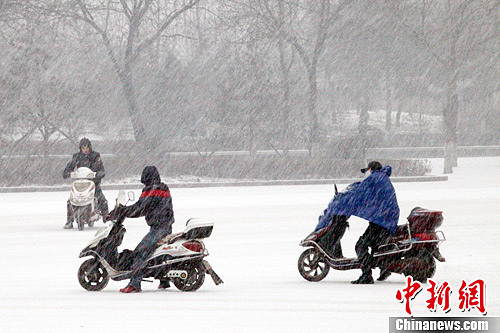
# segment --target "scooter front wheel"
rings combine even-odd
[[[86,206],[82,206],[80,207],[76,207],[74,210],[74,218],[77,225],[80,231],[84,229],[84,224],[88,222],[90,219],[90,215],[89,208]]]
[[[323,254],[319,252],[316,248],[309,248],[300,255],[298,262],[298,268],[299,272],[303,278],[307,280],[312,282],[316,282],[320,281],[326,277],[329,271],[330,266],[328,264]]]
[[[79,269],[78,274],[78,279],[81,286],[85,289],[89,291],[99,291],[105,288],[109,281],[109,275],[105,267],[96,259],[92,258],[87,260],[83,262]]]

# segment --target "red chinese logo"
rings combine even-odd
[[[437,284],[433,280],[429,279],[428,281],[431,286],[430,288],[426,289],[431,295],[427,301],[427,308],[432,311],[436,311],[438,304],[442,308],[445,313],[449,312],[451,310],[450,303],[450,299],[451,289],[448,283],[449,282],[445,282],[441,285],[436,288]]]
[[[410,315],[412,315],[410,305],[410,301],[414,299],[419,292],[421,291],[422,287],[421,283],[417,281],[413,282],[413,278],[409,275],[407,278],[407,287],[401,290],[398,290],[396,294],[396,299],[401,302],[405,302],[405,308],[406,312]]]
[[[472,309],[474,307],[480,311],[484,315],[486,314],[485,301],[485,284],[483,280],[479,279],[469,284],[467,284],[465,280],[461,280],[463,281],[459,290],[459,309],[463,311]]]
[[[458,293],[459,309],[463,311],[475,308],[482,314],[486,316],[485,297],[485,282],[479,279],[469,284],[463,279]],[[435,312],[439,306],[446,313],[451,310],[451,306],[450,297],[452,290],[448,282],[444,282],[440,285],[431,279],[428,279],[430,287],[425,290],[429,292],[430,296],[426,302],[428,309]],[[413,280],[412,276],[408,276],[406,280],[406,288],[397,291],[396,295],[396,299],[402,303],[404,302],[406,311],[411,317],[412,313],[410,303],[418,294],[422,289],[421,283]]]

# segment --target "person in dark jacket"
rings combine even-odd
[[[104,195],[100,186],[101,179],[105,176],[105,170],[99,153],[92,150],[92,145],[90,140],[86,138],[81,138],[79,145],[79,152],[72,155],[72,159],[66,166],[63,172],[63,178],[66,179],[70,177],[71,172],[80,167],[87,167],[97,174],[93,180],[95,184],[95,195],[97,199],[97,207],[103,218],[104,222],[108,213],[108,203]],[[67,202],[67,220],[64,226],[65,229],[69,229],[73,228],[73,223],[74,219],[73,212],[69,199]]]
[[[358,280],[352,281],[355,284],[373,284],[372,271],[373,258],[368,251],[369,247],[373,251],[391,235],[395,232],[399,218],[399,207],[394,188],[389,178],[392,172],[392,168],[388,166],[383,167],[378,161],[371,161],[366,168],[361,169],[361,172],[367,175],[363,181],[349,185],[346,191],[340,193],[332,199],[324,213],[320,218],[316,230],[319,230],[329,225],[332,221],[334,216],[347,216],[354,215],[369,221],[369,226],[356,244],[355,249],[362,266],[362,274]],[[385,280],[390,273],[386,272],[381,272],[380,281]]]
[[[134,250],[134,261],[131,267],[134,274],[127,286],[119,291],[126,293],[140,292],[143,273],[142,269],[147,259],[154,251],[159,240],[172,233],[172,224],[175,222],[173,210],[172,200],[168,186],[162,182],[158,171],[155,166],[146,166],[142,172],[141,181],[145,186],[138,201],[133,205],[126,207],[121,207],[119,213],[121,217],[130,217],[132,218],[144,216],[148,225],[150,226],[150,230]],[[168,280],[160,282],[159,289],[169,288]],[[111,216],[117,212],[113,211],[109,215]]]

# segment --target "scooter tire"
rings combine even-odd
[[[300,256],[298,262],[298,268],[299,272],[304,279],[311,282],[318,282],[324,279],[327,275],[329,271],[330,267],[325,258],[323,254],[315,248],[307,248]]]
[[[176,288],[182,291],[190,292],[198,290],[202,286],[204,282],[206,273],[203,266],[200,262],[199,264],[192,265],[182,268],[187,271],[188,275],[187,279],[175,278],[174,277],[173,282]]]
[[[414,280],[422,283],[426,283],[428,279],[433,277],[435,273],[436,269],[436,265],[435,260],[430,254],[425,254],[418,258],[411,258],[407,259],[408,263],[404,273],[407,276],[412,276]]]
[[[105,288],[109,281],[109,275],[105,267],[96,259],[92,258],[93,259],[89,259],[82,263],[78,271],[78,280],[81,286],[85,289],[89,291],[99,291]]]
[[[90,215],[88,207],[83,206],[81,207],[76,207],[76,209],[74,209],[74,219],[77,225],[78,229],[80,231],[84,230],[84,226],[90,219]]]

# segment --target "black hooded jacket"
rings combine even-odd
[[[172,225],[175,221],[173,211],[173,207],[169,189],[167,185],[161,182],[161,178],[155,166],[148,166],[144,168],[141,178],[141,181],[145,186],[138,201],[133,205],[124,208],[120,213],[120,215],[131,218],[145,216],[146,221],[149,226],[157,228],[171,229]]]
[[[72,171],[76,168],[83,167],[87,167],[97,174],[93,182],[97,185],[96,186],[100,184],[101,180],[105,175],[104,167],[99,153],[92,150],[92,146],[90,140],[86,138],[82,138],[79,145],[80,151],[77,153],[73,154],[72,160],[67,164],[63,172],[63,179],[69,178]],[[84,154],[81,150],[81,146],[86,146],[90,148],[90,152],[88,154]]]

